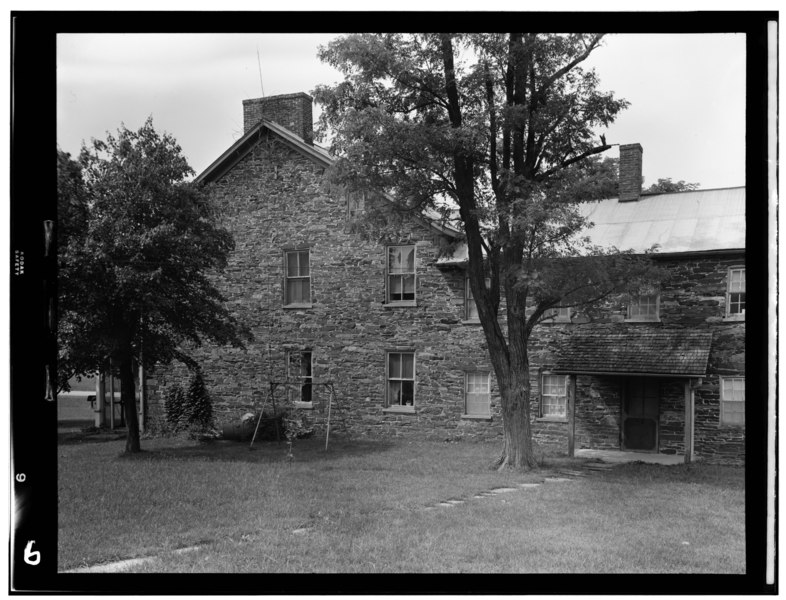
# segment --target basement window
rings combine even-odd
[[[391,246],[387,248],[387,296],[386,301],[387,305],[415,306],[416,300],[415,292],[416,282],[415,257],[415,245],[406,245],[404,246]]]
[[[465,417],[473,417],[490,418],[490,376],[489,372],[477,371],[475,372],[465,372]]]
[[[720,400],[721,398],[720,423],[721,426],[744,426],[745,422],[745,381],[744,377],[720,377]]]
[[[729,268],[727,279],[726,308],[726,317],[741,320],[744,319],[746,307],[746,275],[744,267]]]

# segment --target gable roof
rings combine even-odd
[[[264,130],[268,130],[277,136],[289,147],[299,152],[319,165],[325,167],[331,166],[335,160],[326,150],[314,144],[308,143],[298,136],[275,122],[263,119],[246,133],[195,178],[196,183],[207,183],[216,180],[221,177],[245,157],[262,138]],[[457,237],[461,233],[444,223],[436,214],[432,217],[428,216],[412,215],[415,219],[443,234],[453,238]],[[389,202],[395,203],[394,199],[388,193],[381,193]]]
[[[624,332],[587,332],[577,331],[567,336],[558,344],[553,371],[557,373],[611,374],[618,375],[666,375],[686,377],[700,377],[706,374],[712,336],[712,332],[702,331],[630,328]]]

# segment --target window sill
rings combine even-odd
[[[415,410],[414,406],[391,406],[383,408],[382,412],[384,413],[415,414]]]
[[[728,315],[724,317],[723,318],[723,322],[745,322],[745,315],[743,314],[736,314],[732,315]]]
[[[481,323],[479,319],[466,319],[461,321],[462,326],[463,325],[481,325]]]
[[[566,319],[562,318],[564,319],[545,319],[540,323],[545,324],[569,324],[573,322],[571,319]]]
[[[292,304],[287,304],[283,305],[284,310],[285,309],[309,309],[313,307],[313,303],[294,303]]]
[[[417,307],[417,301],[397,301],[395,302],[387,302],[383,305],[385,309],[386,308],[391,308],[412,307]]]
[[[313,402],[311,402],[293,401],[295,402],[293,404],[295,409],[312,410],[314,409]]]
[[[460,419],[467,420],[472,420],[492,422],[492,419],[491,415],[478,415],[462,414]]]
[[[636,317],[634,318],[628,318],[624,319],[624,323],[661,323],[661,318],[648,318]]]
[[[537,422],[545,422],[564,423],[568,423],[568,419],[564,417],[539,417],[534,420]]]

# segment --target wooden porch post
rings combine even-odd
[[[140,401],[139,406],[139,428],[141,434],[145,431],[146,404],[145,381],[145,372],[142,360],[142,355],[140,350],[139,373],[139,397]]]
[[[568,457],[574,457],[575,453],[575,407],[576,385],[576,375],[571,373],[568,377],[568,404],[567,408],[568,418]]]
[[[99,373],[96,377],[96,396],[95,423],[94,421],[95,426],[99,428],[104,426],[105,420],[105,382],[103,373]]]
[[[684,459],[685,464],[693,461],[693,441],[694,419],[694,392],[691,379],[687,379],[684,387],[685,405],[684,446],[685,444]]]

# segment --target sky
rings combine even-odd
[[[340,34],[59,34],[57,38],[57,135],[59,147],[75,156],[90,138],[105,139],[107,132],[116,132],[121,123],[130,129],[138,129],[150,115],[157,130],[173,134],[193,169],[199,174],[242,135],[242,99],[313,90],[317,85],[337,83],[342,74],[317,59],[317,48]],[[605,132],[608,144],[640,143],[644,149],[643,168],[646,187],[661,178],[699,183],[702,190],[745,185],[745,35],[732,34],[610,34],[585,64],[596,68],[603,88],[632,103]],[[615,148],[606,155],[618,155]]]

